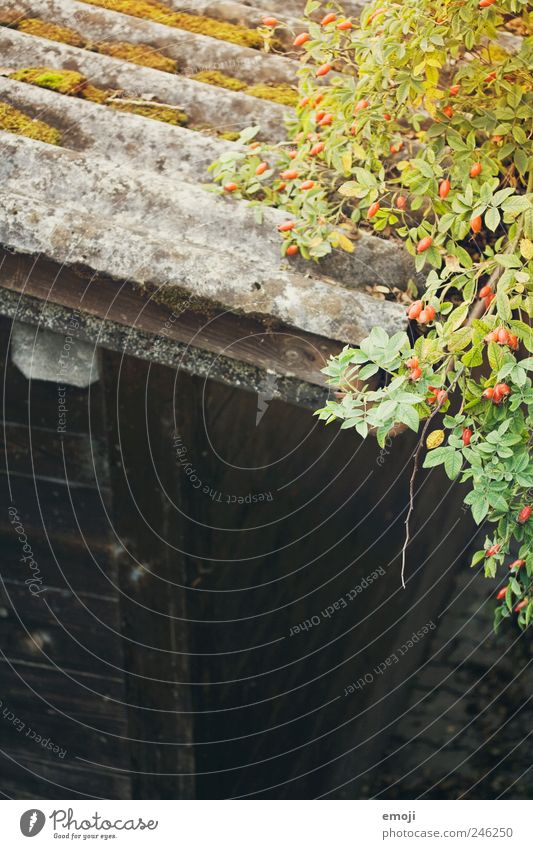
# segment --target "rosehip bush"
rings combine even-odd
[[[211,166],[220,192],[286,210],[288,221],[279,227],[282,255],[318,260],[336,248],[350,252],[357,250],[356,231],[360,226],[388,238],[401,238],[412,257],[417,285],[423,272],[425,285],[408,309],[409,330],[390,337],[378,327],[357,348],[347,347],[323,369],[338,392],[317,415],[328,423],[340,419],[342,428],[354,428],[363,438],[373,432],[382,447],[388,434],[406,428],[421,433],[414,466],[422,449],[426,469],[442,464],[448,477],[470,485],[465,500],[476,523],[490,526],[483,548],[474,555],[472,565],[483,564],[486,577],[501,578],[494,623],[515,616],[520,627],[528,626],[533,616],[533,464],[530,454],[533,404],[532,309],[533,223],[531,42],[526,0],[408,0],[383,5],[383,0],[366,6],[356,24],[337,6],[310,1],[306,8],[306,32],[294,34],[294,49],[303,62],[298,73],[299,105],[287,124],[287,140],[271,146],[254,140],[257,127],[241,133],[241,146]],[[443,430],[427,434],[436,415]],[[285,26],[277,20],[266,32]]]

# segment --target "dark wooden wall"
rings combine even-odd
[[[100,351],[102,380],[87,390],[68,389],[69,425],[61,440],[57,433],[57,385],[24,379],[5,355],[10,323],[2,321],[7,471],[3,476],[0,530],[2,592],[0,692],[15,715],[68,750],[63,760],[47,752],[0,717],[0,786],[7,795],[46,798],[92,795],[108,798],[221,798],[250,795],[267,798],[357,797],[361,783],[377,768],[420,659],[429,651],[430,636],[370,685],[346,697],[344,688],[386,660],[413,632],[438,619],[471,529],[464,518],[457,522],[457,494],[436,474],[421,479],[414,526],[418,529],[409,552],[407,593],[400,589],[399,562],[409,467],[415,441],[410,435],[397,440],[388,455],[334,426],[325,429],[308,410],[273,400],[257,423],[258,399],[254,394],[107,351]],[[33,599],[24,585],[19,542],[8,517],[10,498],[18,510],[48,589],[42,597]],[[385,573],[330,619],[319,614],[380,567]],[[318,614],[321,623],[291,636],[291,629]],[[196,477],[192,482],[185,472],[189,461]]]

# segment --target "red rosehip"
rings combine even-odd
[[[492,5],[497,1],[495,0],[480,0],[479,4],[479,8],[483,9],[488,7]]]
[[[417,368],[419,365],[419,358],[415,356],[408,359],[405,363],[408,368]]]
[[[524,566],[526,561],[523,559],[516,559],[516,560],[509,564],[509,570],[516,570]]]
[[[430,305],[427,305],[425,309],[428,317],[428,320],[431,321],[436,317],[436,311],[434,307]]]
[[[519,612],[528,605],[530,599],[526,598],[521,601],[515,606],[514,610],[517,614]]]
[[[353,23],[349,20],[345,20],[336,25],[337,30],[345,31],[353,28]]]
[[[508,343],[511,349],[513,350],[517,350],[519,346],[518,340],[517,336],[513,334],[509,334]]]
[[[268,168],[268,163],[266,162],[261,162],[257,167],[255,170],[255,174],[259,176],[263,174]]]
[[[471,438],[473,434],[473,431],[469,428],[467,427],[463,429],[462,436],[462,440],[465,447],[469,446],[471,441]]]
[[[413,320],[418,319],[423,309],[423,303],[420,299],[411,304],[408,310],[408,315],[409,319]]]
[[[495,293],[491,293],[483,299],[484,301],[486,310],[488,310],[496,296]]]
[[[487,387],[484,391],[483,390],[482,397],[489,400],[493,398],[495,390],[491,387]]]
[[[333,121],[333,117],[334,117],[332,113],[326,113],[319,122],[320,127],[321,126],[325,126],[330,125]]]
[[[292,221],[288,221],[278,225],[278,230],[281,232],[288,232],[292,230],[293,230],[296,225],[296,222]]]
[[[460,84],[455,84],[450,87],[449,92],[451,96],[453,96],[457,95],[461,87]]]
[[[224,185],[224,191],[229,192],[233,192],[237,190],[238,189],[238,185],[234,182],[229,182]]]
[[[303,108],[307,105],[309,104],[309,97],[305,96],[307,97],[302,98],[298,104],[298,108]]]
[[[509,340],[509,334],[506,328],[500,327],[497,332],[497,342],[500,344],[507,344]]]
[[[511,394],[511,390],[509,386],[505,383],[498,383],[494,388],[495,393],[498,392],[501,396],[505,397]]]
[[[470,221],[470,226],[474,234],[478,234],[482,228],[482,220],[481,216],[474,216]]]
[[[280,175],[283,179],[288,180],[297,179],[299,175],[299,172],[295,169],[287,169],[289,170],[282,171]]]
[[[442,406],[448,399],[448,395],[446,391],[444,390],[439,390],[436,395],[436,399],[438,406]]]
[[[525,524],[530,518],[533,512],[533,508],[527,504],[519,513],[517,521],[521,524]]]
[[[295,38],[293,42],[293,46],[298,47],[302,46],[304,44],[312,38],[308,32],[305,32],[300,34]]]
[[[497,342],[498,340],[498,330],[494,330],[490,332],[484,337],[484,339],[487,343],[492,342]]]
[[[299,185],[300,190],[309,190],[313,188],[315,184],[313,180],[305,180]]]
[[[452,118],[454,113],[453,107],[450,105],[448,105],[443,108],[443,114],[447,116],[448,118]]]
[[[439,196],[441,199],[445,199],[449,193],[451,186],[450,179],[445,179],[440,182],[439,188]]]
[[[317,155],[323,151],[325,147],[325,143],[323,142],[319,142],[315,144],[314,144],[310,150],[310,154],[313,156]]]
[[[321,26],[326,26],[330,23],[334,22],[336,19],[336,14],[332,12],[327,14],[326,14],[320,22]]]
[[[265,17],[262,19],[262,23],[266,26],[270,27],[274,27],[280,22],[274,17]]]
[[[480,289],[478,294],[479,298],[484,298],[494,293],[491,286],[487,284]]]
[[[376,215],[380,208],[380,201],[376,201],[372,203],[368,209],[367,214],[367,218],[370,219],[372,218]]]
[[[501,548],[501,544],[494,544],[485,551],[485,557],[489,557],[493,556],[499,552]]]
[[[472,165],[469,173],[472,178],[479,176],[482,170],[482,166],[480,162],[477,162]]]
[[[415,381],[419,379],[422,375],[422,370],[420,367],[416,367],[411,370],[411,371],[409,375],[409,379]]]
[[[318,67],[316,72],[316,76],[319,77],[327,75],[332,69],[332,65],[330,63],[326,63]]]
[[[421,239],[418,243],[416,249],[418,253],[422,253],[429,249],[433,242],[433,238],[430,236],[426,236]]]
[[[406,208],[407,200],[405,196],[401,195],[397,197],[395,204],[398,209],[404,209]]]
[[[286,255],[291,256],[292,256],[298,253],[299,249],[298,245],[292,244],[288,246],[286,251]]]
[[[506,586],[499,590],[496,596],[497,601],[498,600],[502,600],[506,595],[508,587]]]
[[[369,101],[365,99],[360,99],[356,104],[354,108],[354,113],[356,113],[368,107],[369,105]]]

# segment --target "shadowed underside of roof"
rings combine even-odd
[[[110,0],[49,0],[4,0],[0,14],[0,51],[2,67],[0,105],[34,120],[32,139],[19,134],[14,120],[0,135],[0,241],[8,250],[75,268],[82,267],[114,280],[126,280],[170,305],[186,298],[189,303],[251,317],[269,326],[285,326],[343,342],[357,343],[376,322],[393,331],[404,324],[404,307],[394,301],[375,301],[365,288],[377,284],[403,289],[412,275],[411,262],[401,245],[361,232],[353,254],[336,254],[318,263],[281,259],[277,225],[286,217],[278,210],[266,209],[260,225],[245,202],[231,200],[206,191],[208,164],[235,143],[221,137],[255,123],[265,139],[282,140],[289,107],[273,101],[291,94],[298,63],[287,44],[275,55],[229,41],[201,32],[204,18],[254,30],[263,15],[275,13],[296,23],[304,2],[271,0],[260,7],[247,3],[167,0],[163,6],[171,13],[198,17],[197,33],[178,27],[174,18],[138,17],[139,10],[154,3],[129,3]],[[204,72],[217,71],[238,82],[232,90],[207,83],[219,79]],[[56,131],[58,144],[40,140],[38,120]],[[362,6],[349,2],[349,11],[355,15]],[[83,91],[70,83],[82,79]]]

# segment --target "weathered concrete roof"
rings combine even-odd
[[[400,245],[361,232],[354,254],[337,253],[318,264],[280,258],[277,224],[286,217],[280,210],[266,209],[261,225],[247,204],[207,192],[207,164],[233,144],[210,134],[170,125],[0,76],[0,100],[59,129],[62,143],[58,147],[4,132],[0,133],[0,244],[21,254],[42,257],[61,265],[86,268],[114,280],[126,280],[170,304],[186,300],[189,304],[251,316],[269,326],[284,326],[342,342],[357,343],[376,322],[392,331],[405,323],[404,308],[393,301],[375,301],[363,287],[378,283],[404,288],[412,272],[411,261]],[[168,73],[4,27],[0,28],[0,53],[4,68],[16,70],[38,66],[79,71],[96,87],[121,90],[123,96],[182,107],[193,123],[230,131],[259,123],[263,137],[281,139],[288,107],[186,78],[193,69],[223,65],[226,72],[247,82],[283,83],[293,79],[297,65],[293,58],[272,55],[73,0],[4,0],[2,10],[75,28],[88,42],[117,40],[146,44],[178,60],[178,74]],[[296,18],[304,2],[282,4],[188,3],[167,0],[167,6],[248,24],[282,5]]]

